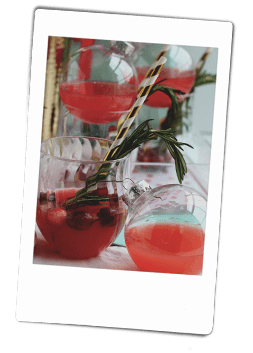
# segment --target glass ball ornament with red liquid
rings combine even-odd
[[[152,189],[145,181],[141,181],[132,186],[124,196],[124,200],[129,207],[128,213],[125,225],[125,241],[128,252],[132,259],[141,271],[178,274],[198,275],[202,273],[205,234],[205,228],[206,210],[207,202],[205,198],[192,188],[177,184],[165,185]]]
[[[134,48],[129,42],[113,42],[112,40],[110,45],[93,45],[86,47],[80,49],[70,56],[63,70],[59,85],[60,96],[63,103],[67,109],[72,115],[86,123],[93,124],[107,124],[119,120],[121,116],[131,108],[137,96],[138,86],[138,77],[134,66],[130,57]]]
[[[176,45],[171,45],[166,55],[167,60],[162,69],[155,83],[156,84],[167,86],[172,88],[181,92],[178,96],[181,102],[191,90],[195,79],[195,66],[193,60],[188,52],[183,47]],[[141,46],[134,54],[132,60],[137,72],[139,81],[141,83],[146,73],[150,66],[155,60],[157,56],[163,47],[163,44],[155,44],[147,43]],[[171,108],[172,102],[169,96],[160,91],[157,91],[149,96],[144,103],[146,106],[158,108]]]

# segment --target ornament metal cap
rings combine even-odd
[[[128,42],[124,41],[112,41],[114,40],[110,41],[111,47],[112,45],[115,49],[119,51],[126,56],[132,55],[131,54],[134,50],[135,49],[133,45]]]
[[[123,200],[127,205],[128,206],[132,206],[137,199],[144,193],[149,190],[153,190],[152,189],[148,183],[144,180],[141,180],[132,186],[123,196]]]

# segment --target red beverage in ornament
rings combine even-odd
[[[44,238],[53,249],[64,256],[75,259],[83,259],[98,256],[100,252],[112,244],[122,229],[125,222],[126,214],[126,205],[115,195],[111,195],[109,201],[100,201],[95,204],[89,204],[74,208],[65,208],[65,202],[75,196],[78,189],[73,188],[71,189],[59,189],[52,193],[41,193],[37,205],[37,209],[36,222]]]
[[[125,241],[129,254],[140,270],[148,272],[153,272],[195,275],[201,274],[203,263],[204,239],[205,235],[203,230],[200,225],[196,225],[176,223],[157,223],[153,224],[134,226],[128,229],[125,234]]]
[[[61,83],[59,87],[61,99],[70,113],[82,121],[93,124],[103,124],[118,120],[124,112],[130,109],[135,100],[137,95],[136,86],[132,84],[121,84],[110,82],[79,82],[73,81],[71,82],[67,82]]]
[[[194,83],[195,78],[195,74],[194,70],[184,71],[179,71],[175,69],[169,68],[164,67],[161,71],[156,81],[157,82],[163,81],[159,84],[162,85],[167,86],[180,91],[184,94],[188,94],[191,90]],[[157,91],[150,96],[146,99],[145,104],[151,107],[162,108],[171,108],[172,102],[170,98],[164,93],[160,91]],[[136,68],[138,75],[139,83],[141,83],[145,75],[149,68],[147,67],[143,67],[139,68]],[[181,100],[185,99],[181,96]]]

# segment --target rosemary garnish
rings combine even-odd
[[[205,71],[200,71],[198,75],[195,80],[194,85],[193,87],[195,88],[199,86],[212,83],[216,83],[216,74],[209,74]]]
[[[184,151],[182,147],[184,145],[193,148],[192,146],[186,143],[178,142],[174,135],[174,131],[170,128],[165,130],[154,130],[150,128],[149,123],[152,119],[148,119],[140,124],[132,133],[129,137],[126,137],[116,150],[112,158],[114,160],[122,159],[143,143],[152,140],[162,139],[166,145],[171,155],[174,159],[176,172],[179,183],[181,184],[187,171],[186,163],[180,150]],[[70,199],[66,202],[66,208],[73,207],[77,207],[92,202],[96,202],[109,200],[109,196],[102,197],[92,192],[95,189],[98,182],[106,182],[107,177],[110,175],[115,176],[115,172],[111,167],[111,163],[109,162],[102,165],[96,173],[87,179],[85,188],[79,190],[74,198]]]
[[[139,125],[129,137],[126,137],[115,153],[113,158],[118,159],[124,157],[138,147],[143,143],[152,140],[156,140],[160,138],[164,141],[171,155],[175,161],[175,165],[177,177],[180,184],[183,182],[184,176],[187,172],[187,168],[186,163],[182,154],[180,150],[184,151],[182,147],[184,145],[193,148],[192,146],[186,143],[179,142],[174,135],[174,131],[170,128],[165,130],[161,130],[157,131],[150,128],[149,123],[152,119],[148,119]]]
[[[167,95],[171,99],[172,103],[171,112],[174,116],[177,113],[179,106],[178,98],[177,93],[179,96],[183,96],[186,95],[182,91],[166,86],[159,84],[163,81],[160,81],[152,87],[150,91],[149,96],[153,94],[157,91],[160,91]],[[148,101],[148,98],[145,100]]]

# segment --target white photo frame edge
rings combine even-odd
[[[227,103],[232,33],[232,23],[223,22],[115,14],[37,9],[35,15],[32,56],[27,138],[26,164],[20,256],[16,319],[22,321],[73,324],[177,332],[201,334],[207,334],[212,331],[213,323],[215,288],[218,246],[224,153]],[[106,39],[114,39],[145,42],[164,43],[168,42],[165,32],[170,33],[170,27],[172,35],[168,38],[171,44],[218,47],[218,62],[213,127],[206,234],[203,276],[190,276],[108,270],[33,265],[33,246],[35,219],[41,133],[41,123],[43,111],[48,36],[76,37]],[[101,26],[94,26],[97,20]],[[154,28],[159,28],[154,34]],[[131,32],[128,28],[131,23]]]

